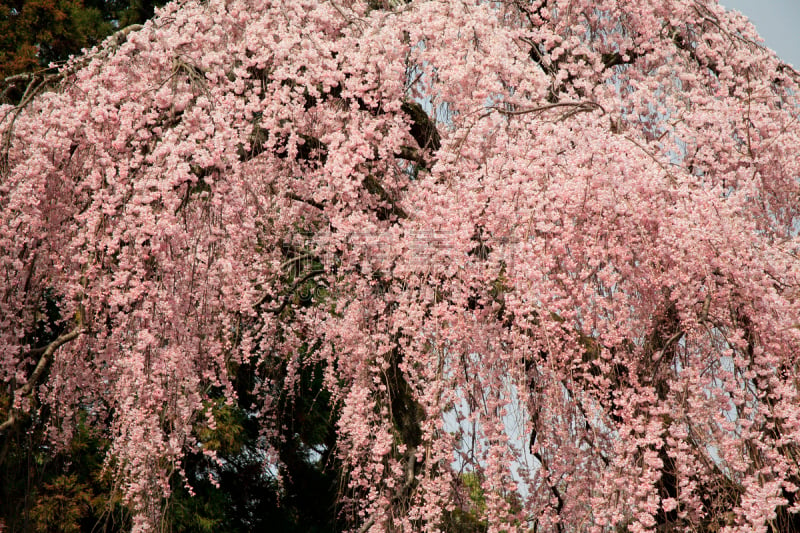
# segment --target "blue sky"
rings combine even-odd
[[[751,20],[768,47],[776,51],[781,59],[800,70],[800,0],[720,0],[721,4],[729,9],[734,9],[741,12]]]

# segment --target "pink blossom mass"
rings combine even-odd
[[[476,473],[484,499],[480,517],[489,532],[800,531],[800,156],[800,74],[762,46],[748,21],[711,0],[412,0],[182,0],[169,4],[142,27],[128,28],[46,78],[33,78],[20,105],[0,105],[0,383],[13,402],[0,408],[0,434],[29,412],[48,405],[52,446],[68,445],[80,410],[111,442],[106,463],[131,510],[135,532],[156,531],[186,453],[200,449],[196,425],[209,423],[209,390],[222,390],[228,402],[237,402],[236,369],[245,364],[260,370],[252,388],[267,458],[278,428],[273,391],[293,391],[304,365],[319,365],[337,413],[335,447],[350,530],[362,532],[443,531],[444,515],[464,504],[463,471]],[[47,302],[58,307],[58,319],[44,345],[31,340]]]

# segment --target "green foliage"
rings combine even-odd
[[[309,364],[301,369],[294,395],[282,394],[278,401],[283,427],[277,445],[281,466],[269,465],[264,450],[264,441],[253,413],[240,405],[227,403],[220,397],[208,401],[206,406],[216,422],[198,424],[196,434],[204,449],[216,451],[218,462],[201,453],[186,454],[182,466],[185,474],[173,476],[173,493],[165,517],[168,530],[174,532],[240,532],[257,531],[306,532],[331,532],[341,530],[335,505],[339,480],[333,449],[335,416],[328,398],[315,392],[321,390],[322,368]],[[67,448],[54,453],[45,435],[47,412],[26,419],[5,438],[0,463],[0,518],[9,530],[22,532],[83,531],[116,532],[130,529],[128,512],[103,467],[109,444],[93,429],[86,413],[81,414],[73,439]],[[239,370],[243,385],[253,382],[252,369],[244,365]]]
[[[485,493],[481,483],[481,475],[474,472],[467,472],[459,476],[460,489],[463,499],[460,506],[450,512],[445,513],[443,528],[447,533],[483,533],[488,531],[488,523],[485,517],[487,508]],[[503,497],[510,505],[510,511],[517,514],[521,509],[521,503],[517,494],[509,491]],[[514,520],[510,531],[522,531],[523,527],[519,520]]]
[[[86,483],[80,483],[76,474],[58,476],[48,483],[44,483],[42,492],[37,499],[35,505],[31,511],[31,517],[35,530],[42,532],[53,532],[76,533],[81,531],[81,522],[91,514],[93,500],[95,499],[90,487]]]
[[[198,437],[204,448],[228,455],[235,455],[241,452],[243,445],[243,427],[244,415],[241,409],[225,402],[221,397],[206,403],[206,409],[210,411],[214,421],[214,428],[208,422],[197,427]]]
[[[238,401],[225,400],[224,390],[211,390],[203,413],[194,429],[202,450],[215,452],[218,461],[202,453],[189,453],[182,459],[182,473],[172,476],[173,491],[164,517],[167,530],[175,532],[250,531],[314,532],[325,533],[343,530],[336,503],[342,481],[335,453],[336,408],[323,384],[324,366],[313,357],[316,347],[302,344],[294,364],[266,368],[255,362],[263,360],[254,353],[253,362],[229,364]],[[98,429],[93,428],[88,406],[79,416],[73,438],[67,447],[56,452],[47,438],[47,426],[58,422],[45,407],[20,421],[9,433],[0,437],[0,522],[12,531],[93,531],[104,532],[127,531],[130,527],[129,512],[103,466],[110,446]],[[290,303],[282,312],[290,314],[298,307],[326,304],[327,292],[309,273],[322,268],[316,259],[309,261],[299,260],[287,274],[288,291],[272,304]],[[252,393],[267,380],[278,385],[291,378],[296,385],[290,391],[277,386],[271,395],[277,415],[277,437],[270,442],[278,456],[279,464],[267,461],[265,440],[255,413],[263,399]],[[41,296],[41,304],[27,338],[30,346],[44,346],[64,331],[56,294],[49,290]],[[0,393],[0,416],[8,412],[8,396]]]
[[[323,369],[320,364],[304,364],[300,366],[296,388],[293,394],[282,393],[278,405],[281,423],[281,435],[277,446],[281,464],[281,473],[283,480],[282,503],[286,506],[293,523],[290,531],[328,532],[338,530],[336,526],[336,504],[339,476],[335,454],[335,409],[328,394],[322,386]]]
[[[187,454],[182,465],[184,475],[173,478],[173,494],[167,512],[168,528],[174,532],[224,531],[229,532],[264,531],[329,533],[340,530],[335,503],[339,485],[339,475],[334,454],[335,411],[326,393],[321,392],[323,370],[320,365],[310,363],[308,349],[304,347],[294,392],[275,391],[276,409],[280,414],[279,435],[274,442],[280,465],[268,464],[257,418],[252,410],[252,402],[257,400],[252,394],[253,384],[261,379],[252,364],[242,364],[235,368],[238,404],[226,403],[221,395],[207,402],[206,408],[214,417],[213,427],[207,422],[198,425],[197,436],[204,449],[215,451],[219,462],[201,453]],[[287,371],[286,367],[273,370],[275,382],[283,382]]]
[[[103,467],[103,463],[108,449],[108,442],[100,437],[92,427],[85,412],[80,415],[74,436],[67,448],[55,451],[45,435],[43,417],[38,415],[26,418],[3,442],[0,459],[0,518],[11,531],[28,532],[92,531],[109,533],[129,529],[130,525],[127,512]]]
[[[466,497],[461,507],[445,514],[444,530],[450,533],[482,533],[487,531],[488,525],[483,517],[486,510],[486,504],[484,492],[482,488],[479,475],[475,473],[469,472],[461,475],[460,480],[462,492]]]

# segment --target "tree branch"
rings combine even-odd
[[[435,123],[427,114],[419,103],[412,101],[406,101],[401,105],[401,110],[407,114],[411,120],[411,125],[410,132],[418,144],[421,149],[430,148],[435,151],[439,150],[441,146],[441,139]]]
[[[141,25],[135,24],[119,30],[106,40],[107,45],[96,53],[83,56],[74,62],[52,73],[53,68],[46,69],[31,73],[25,73],[13,75],[0,81],[0,104],[15,100],[12,96],[15,90],[19,91],[22,86],[26,87],[17,104],[8,111],[6,115],[0,118],[0,125],[9,113],[13,115],[0,143],[0,176],[4,175],[9,169],[9,156],[15,121],[23,109],[39,94],[44,90],[84,67],[93,59],[107,56],[117,50],[131,32],[141,29]]]
[[[403,210],[374,176],[369,175],[364,179],[363,184],[367,191],[379,197],[381,201],[389,205],[389,208],[380,208],[377,214],[379,220],[388,220],[393,216],[402,219],[408,218],[408,214]]]
[[[411,146],[403,145],[394,154],[396,158],[412,161],[424,168],[430,170],[430,166],[426,159],[422,155],[419,150]]]
[[[37,80],[41,81],[43,87],[50,82],[62,79],[87,65],[92,59],[111,54],[126,41],[129,34],[142,28],[141,24],[134,24],[119,30],[105,40],[106,46],[93,54],[88,54],[78,59],[72,64],[67,63],[65,69],[57,70],[61,66],[45,68],[34,72],[15,74],[0,80],[0,87],[2,91],[0,95],[0,103],[6,101],[13,89],[25,86]]]
[[[503,115],[514,116],[532,113],[537,114],[557,108],[572,108],[560,117],[561,120],[580,112],[590,112],[596,109],[600,109],[604,115],[606,110],[598,103],[593,101],[585,101],[583,102],[558,102],[532,108],[528,108],[519,110],[510,110],[495,106],[491,106],[489,109],[497,111]]]
[[[300,196],[294,193],[287,193],[286,198],[296,201],[301,202],[320,210],[324,210],[324,204],[311,199],[307,199]]]
[[[265,309],[265,311],[279,316],[289,303],[297,290],[301,286],[307,281],[319,275],[324,273],[324,270],[318,269],[319,270],[314,270],[308,273],[301,278],[295,281],[288,293],[284,297],[281,303],[278,307]],[[272,299],[272,295],[266,294],[255,304],[256,309]]]
[[[374,525],[375,521],[375,520],[374,516],[373,516],[363,524],[361,528],[359,529],[359,533],[365,533]]]
[[[26,383],[17,389],[14,393],[13,397],[26,396],[30,395],[34,387],[42,376],[47,367],[51,362],[55,351],[61,346],[77,338],[83,331],[83,327],[80,322],[76,327],[67,333],[61,335],[46,346],[34,370]],[[13,405],[14,399],[12,396],[12,406],[9,411],[8,417],[0,426],[0,432],[3,432],[10,428],[17,420],[15,415]]]

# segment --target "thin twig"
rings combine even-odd
[[[627,135],[624,137],[639,148],[656,163],[659,165],[673,184],[677,181],[675,177],[668,169],[663,162],[659,160],[656,156],[645,147],[630,136]]]

